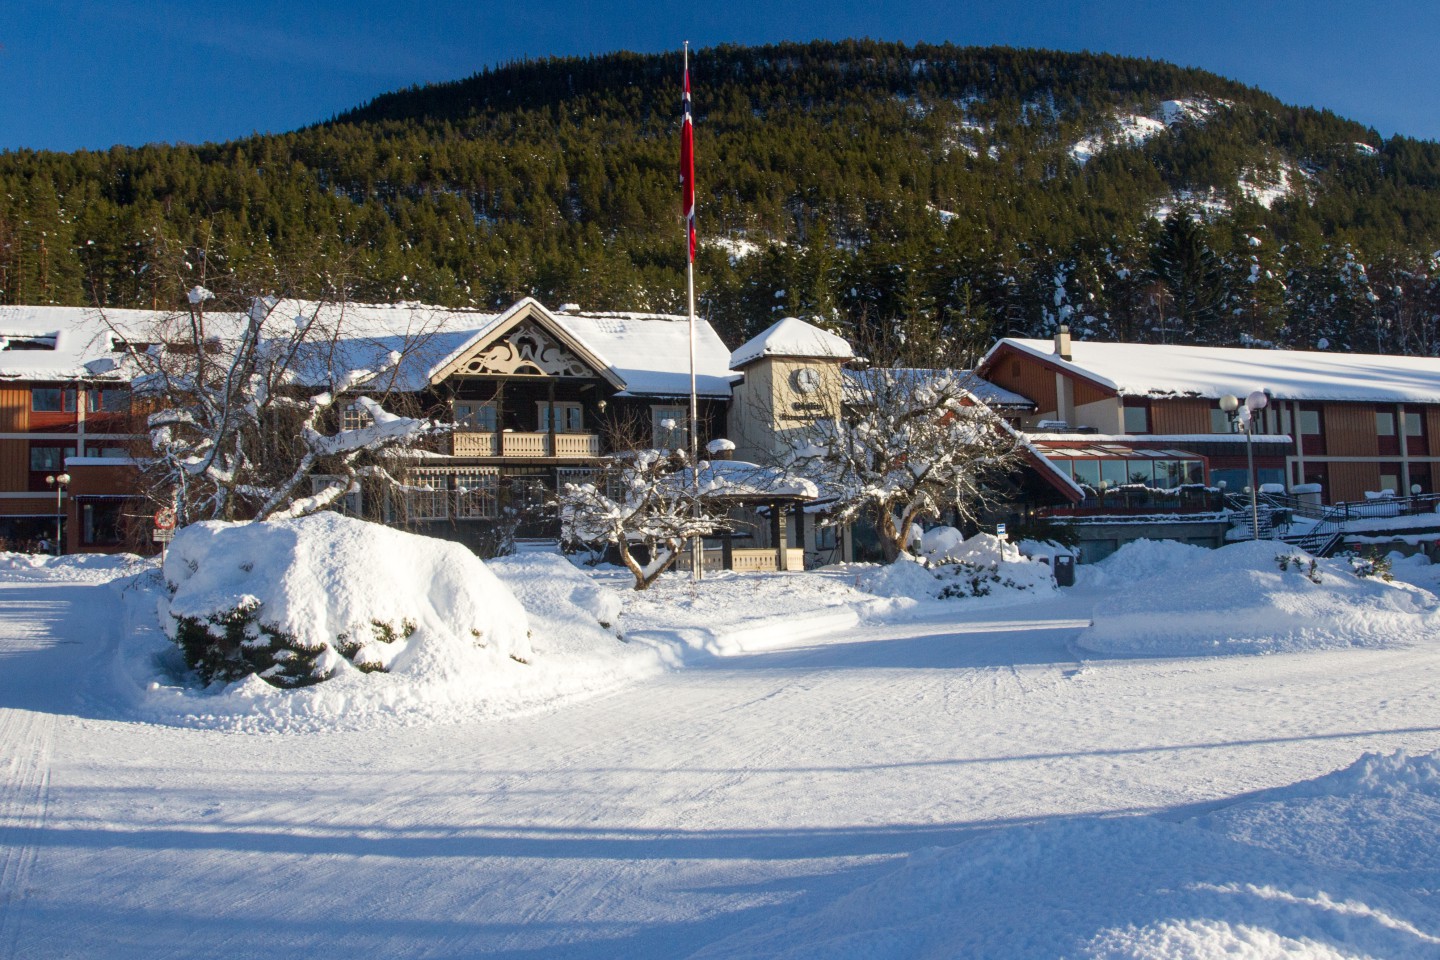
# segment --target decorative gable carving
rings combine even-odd
[[[588,378],[596,376],[596,372],[532,320],[518,324],[502,339],[485,347],[459,365],[459,372],[466,374],[486,374]]]

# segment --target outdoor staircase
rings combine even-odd
[[[1435,513],[1440,497],[1434,495],[1337,503],[1328,507],[1281,494],[1260,494],[1257,500],[1260,539],[1277,539],[1318,557],[1329,557],[1341,544],[1348,523],[1369,518],[1404,516],[1435,517],[1438,526],[1440,519]],[[1251,508],[1248,496],[1229,495],[1226,504],[1233,512],[1234,527],[1244,530],[1248,538],[1252,529]],[[1293,524],[1293,518],[1304,518],[1308,524]]]

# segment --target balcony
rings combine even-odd
[[[477,432],[456,430],[452,436],[452,455],[462,457],[502,457],[533,458],[542,457],[581,458],[598,457],[601,452],[599,435],[590,433],[558,433],[554,435],[554,449],[551,448],[551,434],[542,432]]]

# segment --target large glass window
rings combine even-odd
[[[76,390],[72,388],[50,387],[37,387],[31,389],[32,405],[32,410],[38,412],[69,412],[76,410]]]
[[[554,430],[558,433],[574,433],[583,431],[583,412],[580,404],[571,402],[556,402],[552,405],[548,402],[541,402],[537,404],[539,411],[539,431],[548,433],[551,429],[550,420],[552,408],[555,420]]]
[[[1148,406],[1127,404],[1123,409],[1124,421],[1124,431],[1128,434],[1148,434],[1150,430],[1150,419]]]
[[[1154,482],[1153,463],[1148,460],[1129,460],[1126,464],[1127,478],[1126,482],[1132,484],[1142,484],[1146,486],[1152,486]]]
[[[483,432],[495,432],[497,428],[497,409],[494,403],[483,403],[471,401],[457,401],[454,406],[456,425],[462,425],[468,429]]]
[[[1128,461],[1116,459],[1100,461],[1101,471],[1101,480],[1110,489],[1116,488],[1128,482]]]
[[[58,472],[64,470],[64,458],[76,456],[76,448],[72,447],[32,445],[30,449],[30,471],[35,472]]]
[[[128,389],[121,387],[92,387],[87,390],[87,411],[94,413],[107,413],[124,412],[128,410],[130,395]]]
[[[1100,482],[1100,469],[1098,460],[1090,459],[1078,459],[1073,461],[1074,471],[1074,478],[1077,483],[1098,489]]]

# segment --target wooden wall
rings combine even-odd
[[[1380,463],[1371,462],[1367,463],[1347,462],[1330,462],[1328,466],[1329,491],[1327,491],[1330,502],[1363,500],[1365,492],[1379,490]]]
[[[1378,441],[1376,436],[1375,407],[1369,404],[1352,404],[1330,403],[1323,406],[1323,426],[1327,454],[1334,456],[1379,456]],[[1347,497],[1343,499],[1358,499]]]
[[[22,432],[29,429],[28,417],[30,406],[30,390],[28,386],[21,387],[13,384],[0,384],[0,432]]]
[[[1211,429],[1209,401],[1201,399],[1179,398],[1152,401],[1150,406],[1151,416],[1151,431],[1156,434],[1209,434]]]
[[[1057,409],[1057,398],[1053,371],[1031,358],[1012,353],[1000,359],[987,373],[986,379],[996,385],[1021,395],[1035,403],[1039,414],[1054,413]]]

